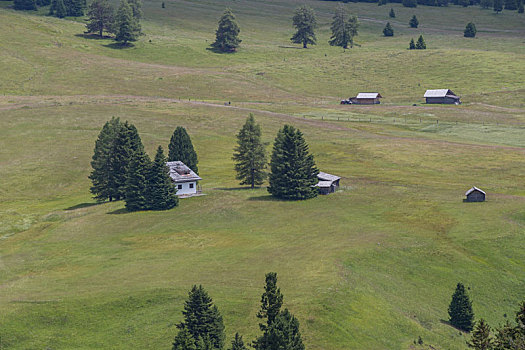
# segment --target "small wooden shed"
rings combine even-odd
[[[376,92],[372,92],[374,93],[360,93],[355,97],[351,98],[350,101],[354,104],[360,104],[367,105],[380,104],[380,100],[378,99],[382,98],[381,94]]]
[[[465,202],[483,202],[485,201],[486,193],[482,190],[474,186],[465,193],[466,197]]]
[[[317,176],[319,181],[316,185],[319,189],[319,193],[322,194],[326,195],[335,192],[339,187],[339,185],[340,177],[338,176],[322,172],[319,172]]]
[[[427,104],[455,104],[457,105],[461,103],[460,98],[449,89],[437,89],[435,90],[426,90],[424,95]]]

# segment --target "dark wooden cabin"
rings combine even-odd
[[[456,96],[450,89],[438,89],[436,90],[427,90],[424,95],[427,104],[461,104],[460,97]]]
[[[340,177],[326,173],[322,172],[318,172],[320,173],[317,176],[319,181],[316,185],[319,189],[319,193],[322,194],[326,195],[335,192],[339,187],[339,185]]]
[[[378,93],[357,93],[359,94],[355,97],[351,98],[350,101],[354,104],[372,105],[376,104],[380,104],[380,100],[379,99],[383,97]]]
[[[485,201],[486,193],[482,190],[474,186],[465,193],[466,197],[465,202],[483,202]]]

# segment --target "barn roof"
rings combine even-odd
[[[484,194],[485,195],[486,193],[482,190],[474,186],[472,188],[468,190],[465,194],[467,196],[473,192],[476,191],[478,191]]]
[[[315,186],[323,188],[326,188],[331,187],[331,186],[333,182],[331,181],[319,181]]]
[[[424,95],[425,98],[432,97],[457,97],[451,90],[447,89],[436,89],[434,90],[426,90],[425,94]]]
[[[367,99],[382,98],[382,97],[379,93],[375,92],[373,93],[357,93],[359,94],[355,97],[358,99]]]
[[[334,175],[323,172],[319,172],[317,176],[320,181],[320,182],[325,181],[332,182],[341,179],[339,176]]]
[[[169,169],[169,174],[173,182],[178,183],[195,181],[202,180],[200,177],[181,161],[173,161],[165,163]]]

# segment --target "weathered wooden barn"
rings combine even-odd
[[[200,177],[181,161],[173,161],[165,163],[169,170],[169,174],[173,184],[177,190],[177,196],[189,196],[194,195],[198,193],[197,185],[197,181],[202,180]]]
[[[461,104],[460,97],[456,96],[450,89],[438,89],[436,90],[426,90],[424,95],[427,104]]]
[[[485,201],[486,193],[482,190],[474,186],[465,193],[466,197],[465,202],[481,202]]]
[[[380,104],[380,100],[379,99],[383,97],[379,94],[380,93],[373,92],[375,93],[358,93],[357,97],[349,98],[353,105],[354,104],[360,104],[367,105]]]
[[[335,175],[330,174],[322,172],[319,172],[317,176],[319,180],[319,182],[315,185],[319,188],[319,192],[320,194],[324,194],[326,195],[335,192],[339,187],[339,182],[341,178]]]

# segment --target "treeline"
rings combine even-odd
[[[179,330],[174,339],[172,350],[221,350],[225,348],[225,329],[222,316],[219,310],[205,289],[201,286],[194,285],[190,291],[182,313],[184,320],[176,326]],[[277,285],[277,274],[273,272],[266,274],[264,291],[261,297],[261,307],[256,316],[261,320],[259,327],[262,334],[249,345],[256,350],[304,350],[298,320],[287,309],[281,310],[283,302],[283,295]],[[246,350],[249,348],[245,344],[242,336],[236,333],[228,349],[235,350]]]
[[[166,164],[168,160],[172,161],[177,160],[181,161],[197,172],[197,155],[194,149],[190,138],[185,129],[181,127],[176,128],[170,141],[168,158],[166,158],[162,147],[158,146],[154,159],[150,159],[145,150],[136,127],[127,121],[122,123],[119,118],[113,118],[105,123],[96,141],[91,164],[93,170],[89,176],[92,183],[90,190],[96,200],[100,202],[118,200],[125,200],[128,211],[145,210],[166,210],[177,206],[179,201]]]
[[[450,4],[467,7],[470,6],[478,5],[486,9],[494,7],[494,10],[498,12],[504,9],[507,10],[518,10],[519,13],[523,13],[523,0],[342,0],[343,3],[355,2],[376,3],[379,5],[385,5],[388,3],[400,3],[407,7],[415,7],[418,5],[445,7]],[[340,0],[323,0],[326,1],[342,1]]]

